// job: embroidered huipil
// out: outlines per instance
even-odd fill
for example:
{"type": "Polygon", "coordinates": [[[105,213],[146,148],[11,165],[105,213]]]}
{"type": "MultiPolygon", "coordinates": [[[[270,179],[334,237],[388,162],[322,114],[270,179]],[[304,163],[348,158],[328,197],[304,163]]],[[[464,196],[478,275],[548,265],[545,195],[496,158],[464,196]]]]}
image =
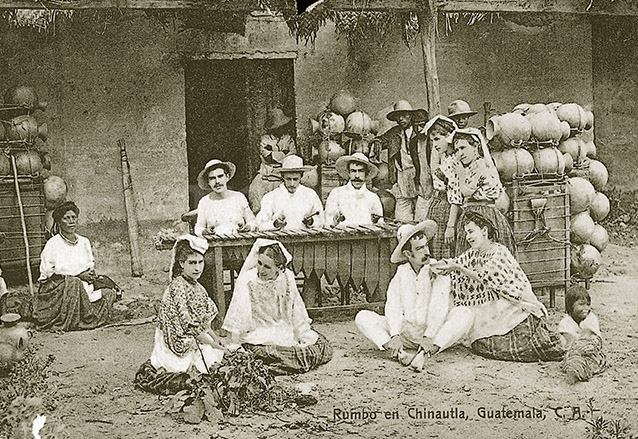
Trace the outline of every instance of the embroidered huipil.
{"type": "Polygon", "coordinates": [[[445,191],[447,200],[449,204],[463,205],[463,197],[460,191],[458,179],[453,167],[455,160],[454,156],[450,155],[446,155],[441,160],[437,168],[432,175],[433,188],[438,191],[445,191]]]}
{"type": "Polygon", "coordinates": [[[319,227],[323,225],[323,207],[319,198],[314,190],[303,185],[299,185],[296,191],[291,194],[282,183],[280,186],[265,195],[261,202],[261,209],[257,216],[257,223],[260,230],[269,230],[274,229],[274,221],[283,217],[286,222],[285,229],[301,229],[306,227],[303,223],[303,219],[311,214],[318,213],[312,217],[313,223],[312,227],[319,227]]]}
{"type": "Polygon", "coordinates": [[[211,323],[218,313],[217,307],[209,297],[203,286],[195,281],[188,280],[182,276],[174,278],[165,291],[158,314],[158,327],[162,332],[165,343],[174,354],[182,356],[197,349],[197,336],[211,328],[211,323]]]}
{"type": "Polygon", "coordinates": [[[389,328],[391,336],[403,333],[407,333],[410,338],[417,342],[424,336],[432,338],[443,324],[451,304],[450,289],[450,276],[441,276],[431,277],[429,265],[424,265],[417,275],[409,263],[404,263],[398,267],[395,275],[392,279],[388,288],[385,309],[385,315],[389,328]]]}
{"type": "Polygon", "coordinates": [[[346,218],[341,224],[346,226],[367,225],[373,224],[372,215],[383,216],[383,209],[379,196],[368,190],[365,183],[359,190],[354,188],[350,181],[346,185],[334,188],[330,193],[326,201],[325,216],[325,224],[331,226],[335,225],[335,217],[341,213],[346,218]]]}
{"type": "Polygon", "coordinates": [[[206,231],[222,234],[235,234],[240,226],[246,224],[250,225],[255,220],[246,198],[242,193],[231,191],[233,195],[225,199],[215,200],[211,199],[209,195],[202,197],[199,201],[197,209],[197,221],[194,230],[196,235],[201,236],[206,231]]]}
{"type": "Polygon", "coordinates": [[[466,198],[467,201],[496,201],[499,197],[503,189],[497,170],[495,166],[489,166],[484,158],[478,158],[467,167],[465,177],[465,184],[473,190],[472,195],[466,198]]]}

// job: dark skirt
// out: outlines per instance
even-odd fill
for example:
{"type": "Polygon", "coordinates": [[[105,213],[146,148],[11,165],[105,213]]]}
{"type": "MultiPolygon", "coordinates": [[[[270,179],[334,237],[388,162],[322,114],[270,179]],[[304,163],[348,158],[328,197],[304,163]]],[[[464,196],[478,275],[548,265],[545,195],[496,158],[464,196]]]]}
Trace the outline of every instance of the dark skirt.
{"type": "Polygon", "coordinates": [[[273,375],[284,375],[302,373],[307,372],[331,360],[333,351],[328,341],[322,334],[319,334],[318,340],[312,345],[304,347],[287,347],[267,345],[254,345],[245,343],[242,346],[264,362],[273,375]]]}
{"type": "Polygon", "coordinates": [[[466,239],[465,232],[463,225],[465,215],[469,212],[475,212],[489,219],[496,227],[498,236],[493,240],[507,247],[515,258],[517,258],[516,245],[512,230],[505,215],[492,205],[477,205],[464,206],[456,224],[456,237],[455,256],[459,256],[469,249],[470,246],[466,239]]]}
{"type": "Polygon", "coordinates": [[[159,370],[152,366],[151,361],[149,360],[142,364],[136,373],[134,383],[137,388],[152,393],[162,395],[171,395],[191,388],[190,376],[187,372],[177,373],[168,372],[162,368],[159,370]]]}
{"type": "Polygon", "coordinates": [[[539,318],[530,314],[526,319],[504,335],[497,335],[475,340],[471,345],[471,350],[475,353],[486,358],[508,361],[523,362],[552,361],[562,361],[565,351],[562,347],[559,334],[548,329],[546,318],[539,318]]]}
{"type": "Polygon", "coordinates": [[[601,373],[606,368],[606,357],[603,351],[601,338],[595,334],[588,334],[582,336],[573,342],[566,353],[562,365],[562,369],[568,376],[569,381],[573,382],[580,381],[587,381],[595,374],[601,373]]]}
{"type": "Polygon", "coordinates": [[[451,207],[446,198],[445,191],[442,196],[433,196],[426,201],[424,211],[424,215],[426,219],[434,220],[437,225],[437,232],[430,244],[431,256],[435,259],[449,258],[453,256],[454,251],[454,247],[445,243],[445,238],[444,238],[451,207]]]}
{"type": "Polygon", "coordinates": [[[54,331],[58,330],[67,331],[92,329],[106,324],[110,319],[113,303],[116,298],[115,290],[108,288],[102,288],[102,298],[91,303],[80,278],[73,276],[54,275],[41,285],[34,301],[34,317],[37,322],[38,329],[54,331]]]}

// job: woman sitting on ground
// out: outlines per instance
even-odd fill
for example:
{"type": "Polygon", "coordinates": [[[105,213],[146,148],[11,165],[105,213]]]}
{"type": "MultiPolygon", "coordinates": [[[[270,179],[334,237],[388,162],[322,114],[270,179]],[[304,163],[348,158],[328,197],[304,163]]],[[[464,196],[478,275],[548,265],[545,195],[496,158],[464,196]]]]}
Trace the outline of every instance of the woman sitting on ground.
{"type": "Polygon", "coordinates": [[[451,309],[445,322],[433,340],[433,354],[456,344],[463,344],[479,355],[489,358],[519,362],[558,361],[563,358],[564,350],[561,345],[560,334],[550,331],[547,326],[547,310],[534,294],[530,282],[511,252],[503,245],[496,242],[496,227],[490,220],[474,212],[468,212],[464,217],[463,225],[467,241],[472,247],[459,257],[441,262],[432,266],[435,271],[446,273],[451,272],[455,308],[451,309]]]}
{"type": "Polygon", "coordinates": [[[251,230],[255,225],[255,217],[249,206],[247,199],[241,192],[232,191],[227,188],[227,183],[235,175],[236,167],[233,163],[213,159],[208,162],[203,170],[199,173],[197,181],[200,188],[204,190],[213,190],[200,199],[197,208],[197,219],[194,231],[197,236],[204,236],[216,234],[226,235],[251,230]]]}
{"type": "Polygon", "coordinates": [[[40,288],[34,300],[34,316],[39,329],[68,331],[90,329],[106,324],[109,320],[113,303],[122,292],[111,279],[105,276],[96,276],[94,269],[94,259],[89,240],[75,233],[80,209],[71,201],[64,203],[53,211],[53,218],[60,231],[48,240],[41,254],[40,275],[40,288]]]}
{"type": "Polygon", "coordinates": [[[138,386],[144,390],[162,394],[174,393],[187,387],[188,378],[199,373],[207,373],[212,365],[221,361],[226,350],[222,341],[212,328],[212,323],[218,312],[216,305],[209,297],[205,289],[198,281],[204,269],[204,254],[209,245],[205,239],[191,235],[187,235],[178,239],[174,246],[170,274],[171,281],[165,290],[157,317],[158,325],[155,330],[154,347],[149,361],[143,364],[137,372],[135,381],[138,386]]]}
{"type": "Polygon", "coordinates": [[[293,272],[287,268],[293,258],[279,241],[258,239],[253,246],[242,268],[236,283],[231,302],[222,328],[230,332],[235,343],[241,343],[245,349],[250,350],[277,374],[282,374],[306,372],[329,361],[333,351],[325,338],[310,328],[311,320],[297,288],[293,272]]]}

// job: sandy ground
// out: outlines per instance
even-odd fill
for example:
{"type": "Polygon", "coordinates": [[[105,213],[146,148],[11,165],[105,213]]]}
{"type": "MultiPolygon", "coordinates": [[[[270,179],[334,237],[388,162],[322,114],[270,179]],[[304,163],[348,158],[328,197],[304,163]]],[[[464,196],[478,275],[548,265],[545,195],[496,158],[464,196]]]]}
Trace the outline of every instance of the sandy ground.
{"type": "MultiPolygon", "coordinates": [[[[634,433],[638,433],[638,385],[636,379],[638,360],[638,306],[636,286],[638,279],[638,248],[611,245],[604,255],[604,264],[591,287],[594,308],[600,319],[610,368],[587,383],[568,385],[557,363],[521,364],[482,359],[463,348],[455,348],[432,358],[422,373],[418,374],[400,366],[372,347],[357,331],[353,321],[315,323],[315,328],[330,340],[334,348],[333,361],[317,370],[301,376],[280,378],[289,383],[310,383],[319,404],[305,409],[290,409],[283,412],[224,419],[218,423],[184,424],[163,413],[169,400],[135,390],[132,381],[136,370],[151,354],[154,327],[152,323],[62,334],[38,333],[35,342],[41,346],[39,354],[54,354],[56,358],[51,384],[57,389],[56,418],[62,419],[71,438],[299,438],[318,434],[327,437],[467,438],[586,438],[586,420],[573,418],[571,407],[579,408],[583,419],[591,419],[586,400],[593,397],[597,416],[626,420],[634,433]],[[481,408],[486,409],[486,416],[500,410],[529,410],[540,419],[487,419],[480,416],[481,408]],[[435,411],[433,419],[413,419],[426,410],[435,411]]],[[[98,245],[95,254],[103,272],[118,276],[127,291],[127,299],[119,312],[119,319],[142,317],[153,313],[152,302],[160,299],[166,275],[163,269],[167,264],[168,252],[145,254],[146,278],[134,279],[124,277],[128,262],[123,251],[98,245]]],[[[552,309],[550,322],[555,326],[562,314],[552,309]]]]}

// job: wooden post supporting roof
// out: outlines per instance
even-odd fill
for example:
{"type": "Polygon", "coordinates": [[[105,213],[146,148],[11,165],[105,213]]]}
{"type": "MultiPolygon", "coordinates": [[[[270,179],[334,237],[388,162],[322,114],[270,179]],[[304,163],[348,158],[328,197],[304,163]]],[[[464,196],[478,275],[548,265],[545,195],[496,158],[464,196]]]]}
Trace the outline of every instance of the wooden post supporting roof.
{"type": "Polygon", "coordinates": [[[438,74],[436,59],[436,20],[437,14],[434,0],[423,0],[423,10],[418,14],[424,66],[426,93],[429,113],[431,117],[440,113],[440,98],[438,74]]]}

